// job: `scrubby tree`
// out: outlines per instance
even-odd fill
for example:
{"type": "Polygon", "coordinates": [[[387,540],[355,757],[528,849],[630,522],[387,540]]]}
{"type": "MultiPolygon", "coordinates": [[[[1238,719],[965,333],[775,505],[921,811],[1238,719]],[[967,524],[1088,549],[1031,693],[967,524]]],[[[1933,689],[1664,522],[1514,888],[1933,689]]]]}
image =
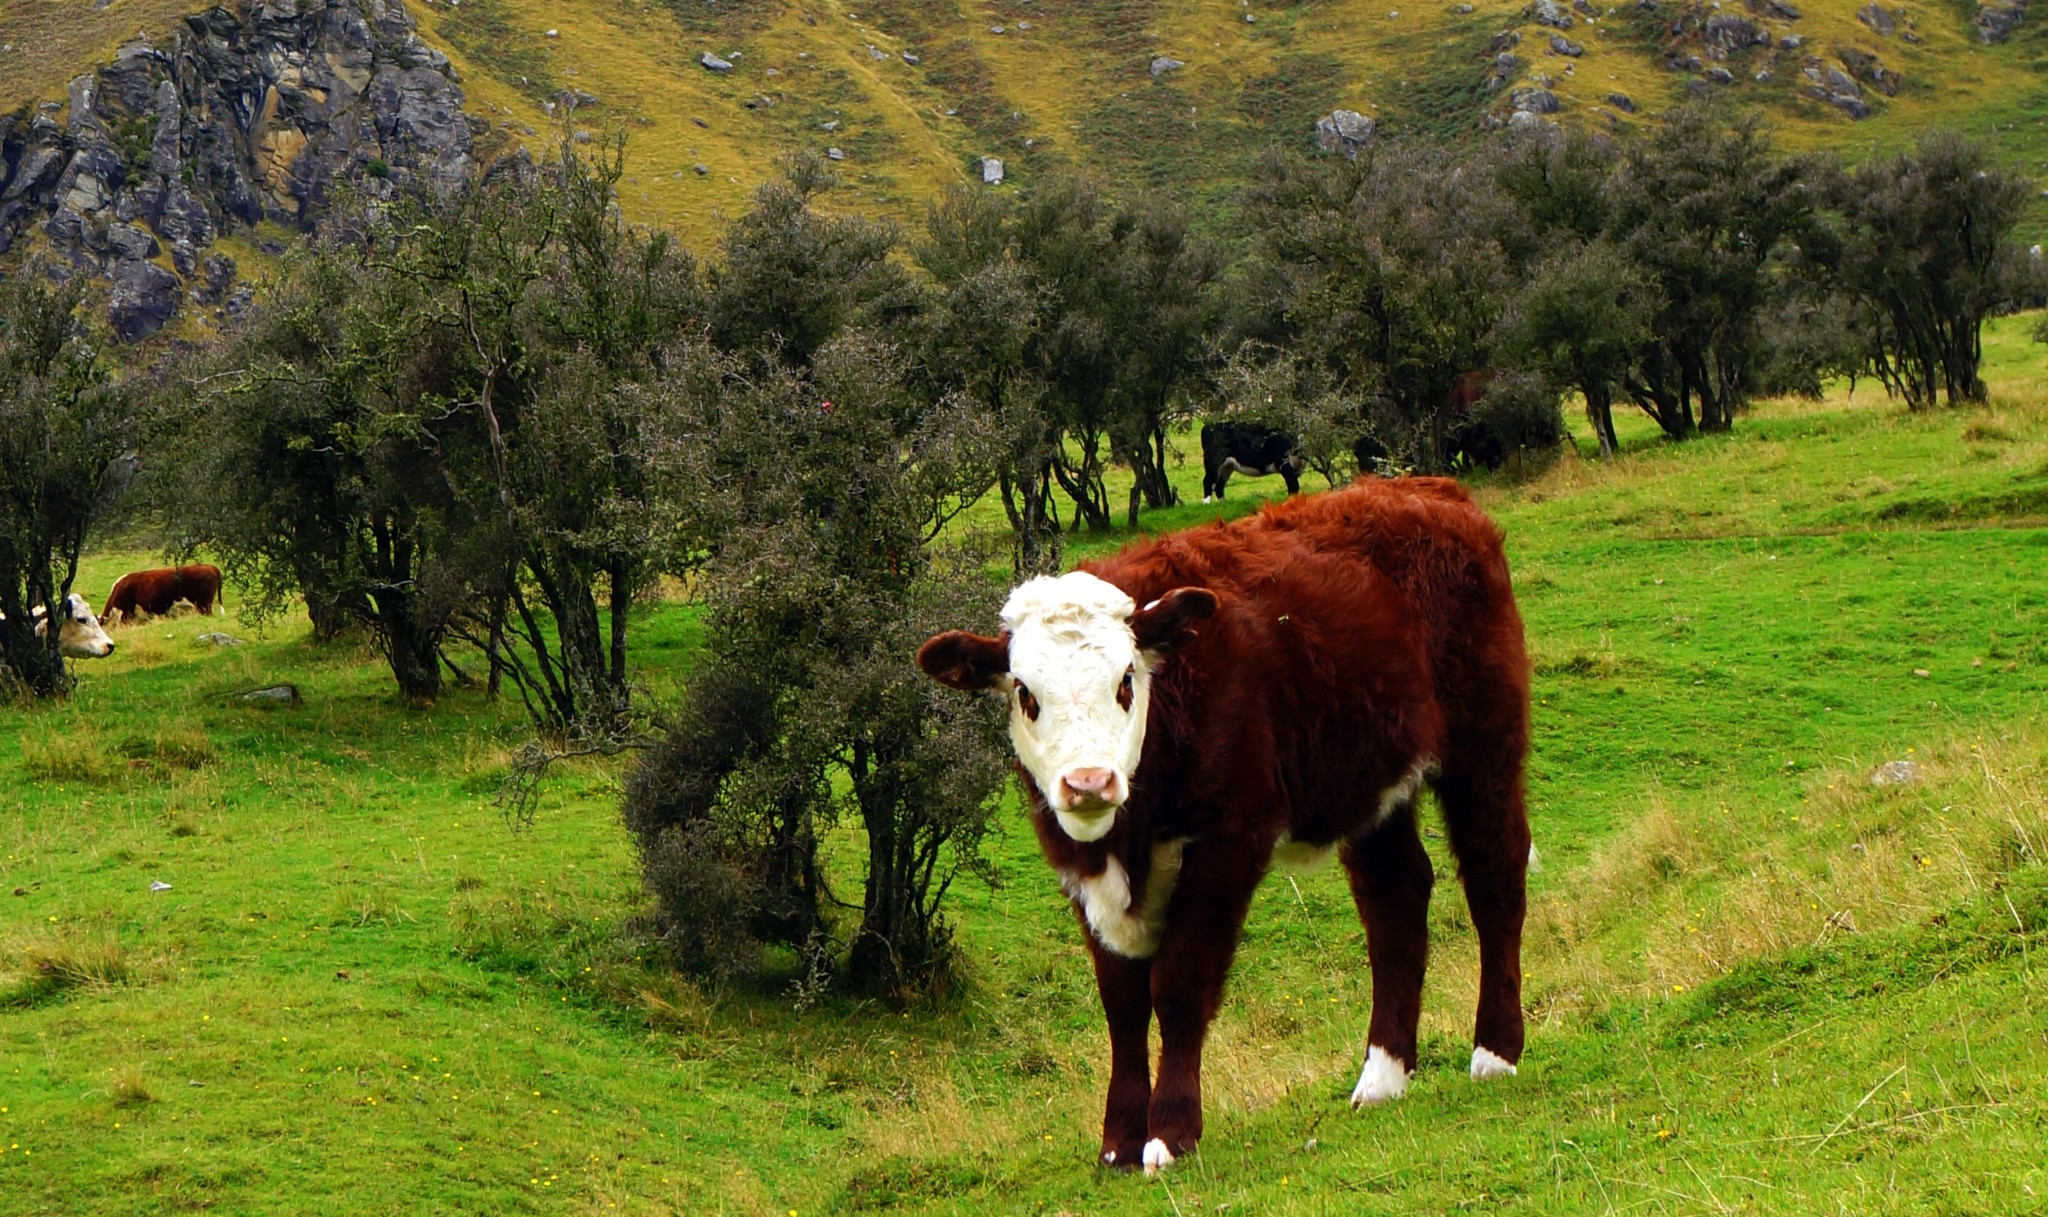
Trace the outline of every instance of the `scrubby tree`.
{"type": "Polygon", "coordinates": [[[1913,151],[1867,162],[1853,171],[1832,174],[1827,195],[1840,220],[1840,244],[1832,270],[1840,291],[1851,301],[1870,363],[1887,388],[1918,409],[1944,395],[1950,404],[1984,399],[1986,390],[1979,372],[1984,317],[2026,296],[2039,278],[2011,237],[2031,192],[2027,182],[1995,166],[1986,147],[1952,131],[1924,135],[1913,151]]]}
{"type": "Polygon", "coordinates": [[[663,236],[627,228],[616,207],[615,187],[625,168],[624,141],[614,136],[584,154],[565,141],[554,163],[537,170],[496,173],[466,197],[410,221],[410,237],[387,259],[394,272],[421,280],[436,305],[435,328],[455,337],[459,351],[446,400],[452,426],[470,425],[491,455],[487,467],[450,470],[451,478],[486,528],[471,552],[486,560],[470,573],[484,609],[457,617],[456,629],[486,650],[494,674],[509,674],[538,725],[550,735],[588,741],[616,737],[630,726],[631,692],[627,662],[630,607],[669,549],[648,449],[661,423],[625,401],[623,386],[665,373],[677,336],[700,321],[702,305],[694,263],[663,236]]]}
{"type": "Polygon", "coordinates": [[[1185,403],[1201,383],[1221,308],[1218,286],[1222,265],[1220,254],[1192,234],[1185,209],[1156,198],[1140,198],[1118,210],[1112,222],[1114,257],[1105,268],[1116,278],[1108,299],[1118,361],[1110,430],[1113,454],[1134,473],[1126,524],[1136,528],[1141,500],[1151,508],[1171,507],[1178,499],[1168,476],[1168,430],[1186,414],[1185,403]]]}
{"type": "Polygon", "coordinates": [[[758,967],[760,943],[798,947],[815,978],[843,944],[843,968],[857,989],[902,994],[944,981],[950,953],[941,900],[957,870],[979,865],[978,846],[1006,772],[994,708],[944,698],[913,669],[916,646],[944,623],[991,617],[998,590],[973,557],[933,545],[939,530],[991,484],[1001,448],[985,416],[969,402],[909,392],[898,352],[874,338],[848,333],[815,349],[809,369],[726,357],[703,379],[671,380],[644,389],[646,408],[681,420],[672,457],[696,491],[681,517],[714,556],[699,572],[707,610],[707,646],[670,732],[631,777],[624,807],[667,938],[682,963],[729,974],[758,967]],[[857,923],[841,925],[818,849],[827,828],[853,822],[867,845],[857,923]]]}
{"type": "Polygon", "coordinates": [[[1782,262],[1814,225],[1815,211],[1803,162],[1777,156],[1759,119],[1751,115],[1725,122],[1716,110],[1696,105],[1675,109],[1644,140],[1628,147],[1616,185],[1609,234],[1650,289],[1649,331],[1623,381],[1628,395],[1673,439],[1682,439],[1698,431],[1724,431],[1757,387],[1767,352],[1761,325],[1792,285],[1782,262]]]}
{"type": "Polygon", "coordinates": [[[912,374],[915,390],[934,397],[953,394],[971,403],[1002,440],[996,483],[1013,535],[1013,562],[1019,573],[1041,573],[1057,567],[1060,550],[1060,519],[1054,495],[1052,461],[1061,436],[1046,408],[1045,387],[1027,358],[1043,313],[1042,291],[1010,240],[1015,211],[1010,194],[955,189],[932,207],[914,257],[935,282],[933,295],[916,328],[912,374]]]}
{"type": "Polygon", "coordinates": [[[1367,424],[1414,466],[1432,472],[1451,467],[1459,423],[1451,415],[1451,391],[1461,375],[1491,367],[1491,334],[1511,282],[1512,260],[1501,239],[1517,230],[1510,206],[1478,152],[1417,144],[1374,148],[1355,159],[1310,163],[1270,157],[1250,203],[1261,232],[1256,256],[1263,265],[1246,279],[1272,294],[1271,302],[1252,310],[1253,331],[1298,355],[1342,393],[1369,402],[1367,424]]]}
{"type": "Polygon", "coordinates": [[[1612,413],[1615,391],[1627,380],[1636,351],[1649,340],[1648,322],[1657,305],[1643,277],[1609,241],[1597,240],[1567,247],[1537,265],[1511,301],[1500,323],[1503,346],[1513,360],[1579,390],[1602,457],[1612,457],[1617,449],[1612,413]]]}
{"type": "Polygon", "coordinates": [[[37,637],[33,610],[49,605],[54,621],[73,586],[82,549],[105,519],[132,475],[138,422],[136,399],[111,381],[80,319],[80,286],[49,287],[33,264],[0,280],[0,616],[0,671],[35,696],[63,695],[71,686],[54,627],[37,637]]]}
{"type": "Polygon", "coordinates": [[[1113,521],[1105,477],[1113,460],[1132,469],[1135,484],[1126,519],[1134,524],[1139,505],[1171,506],[1168,435],[1205,370],[1221,300],[1216,288],[1221,262],[1215,251],[1192,235],[1184,211],[1152,198],[1114,203],[1083,178],[1054,178],[1021,199],[984,192],[955,192],[932,211],[916,253],[939,287],[921,331],[921,362],[937,387],[965,392],[990,406],[1012,445],[1000,482],[1019,540],[1020,565],[1036,569],[1057,513],[1045,492],[1055,483],[1074,505],[1076,525],[1107,529],[1113,521]]]}
{"type": "Polygon", "coordinates": [[[899,237],[894,225],[818,209],[814,202],[836,184],[827,161],[808,153],[786,160],[782,174],[756,191],[751,208],[730,227],[708,269],[708,316],[712,337],[720,347],[799,367],[808,366],[817,349],[849,326],[888,329],[916,311],[917,292],[893,256],[899,237]]]}
{"type": "Polygon", "coordinates": [[[222,348],[172,375],[163,431],[152,444],[151,498],[164,514],[173,550],[207,547],[245,590],[244,613],[259,619],[279,614],[301,590],[366,627],[389,664],[402,696],[429,701],[441,692],[441,648],[453,618],[471,601],[463,539],[479,535],[481,525],[446,473],[451,464],[486,467],[491,455],[468,427],[448,427],[447,376],[461,351],[429,322],[436,309],[418,281],[387,271],[388,244],[334,236],[288,254],[265,300],[222,348]]]}

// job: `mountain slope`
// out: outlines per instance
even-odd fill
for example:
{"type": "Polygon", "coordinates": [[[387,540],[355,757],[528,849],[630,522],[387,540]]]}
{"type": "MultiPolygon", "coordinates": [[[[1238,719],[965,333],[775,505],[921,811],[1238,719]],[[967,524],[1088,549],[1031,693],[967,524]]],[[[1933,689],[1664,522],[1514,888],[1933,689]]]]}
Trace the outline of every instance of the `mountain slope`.
{"type": "Polygon", "coordinates": [[[2048,168],[2048,40],[2038,19],[1985,46],[1965,6],[1886,10],[1891,35],[1859,20],[1854,0],[1825,0],[1805,8],[1759,0],[1760,13],[1692,4],[1623,5],[1587,13],[1545,3],[1570,29],[1539,24],[1535,6],[1492,0],[1401,9],[1402,0],[1276,4],[1261,0],[1000,0],[761,0],[732,4],[442,0],[417,6],[422,29],[463,67],[473,106],[517,140],[543,143],[553,137],[547,101],[564,88],[599,97],[576,121],[625,123],[632,136],[635,167],[626,202],[641,217],[704,236],[789,149],[842,149],[843,205],[911,218],[940,185],[978,180],[980,157],[1001,157],[1012,185],[1057,166],[1083,166],[1117,184],[1143,183],[1182,193],[1209,217],[1223,211],[1264,146],[1308,147],[1316,117],[1343,106],[1377,118],[1384,132],[1462,133],[1509,118],[1517,89],[1548,87],[1566,124],[1627,129],[1698,89],[1762,109],[1790,149],[1834,147],[1852,158],[1905,146],[1919,130],[1950,124],[1993,138],[2012,167],[2031,174],[2048,168]],[[1501,43],[1516,62],[1502,86],[1486,88],[1501,43]],[[699,66],[706,51],[734,64],[728,73],[699,66]],[[1152,74],[1160,56],[1186,65],[1152,74]],[[1630,116],[1608,96],[1619,93],[1637,110],[1630,116]]]}
{"type": "MultiPolygon", "coordinates": [[[[1761,109],[1791,149],[1834,147],[1852,158],[1905,146],[1919,130],[1949,124],[1992,139],[2011,168],[2037,175],[2048,165],[2048,14],[2021,21],[2000,44],[1985,45],[1971,3],[1860,9],[1855,0],[1587,3],[1407,0],[1063,0],[417,0],[411,7],[424,37],[453,58],[472,108],[508,140],[545,149],[566,120],[590,129],[619,123],[632,137],[628,210],[703,243],[792,149],[841,150],[839,205],[913,221],[940,187],[980,180],[980,157],[1001,157],[1011,186],[1060,166],[1083,166],[1113,183],[1154,185],[1186,196],[1210,225],[1227,231],[1230,200],[1264,146],[1308,147],[1316,117],[1343,106],[1377,118],[1383,132],[1468,132],[1550,102],[1519,90],[1545,87],[1558,103],[1550,122],[1628,130],[1696,89],[1761,109]],[[721,73],[700,65],[707,51],[733,65],[721,73]],[[1513,57],[1493,89],[1498,54],[1513,57]],[[573,113],[554,99],[580,93],[573,113]],[[1160,56],[1185,65],[1152,72],[1160,56]]],[[[185,0],[116,0],[104,10],[58,0],[28,0],[1,11],[0,108],[32,98],[61,98],[66,78],[106,59],[134,30],[166,28],[185,0]]],[[[2048,229],[2048,214],[2035,215],[2029,239],[2048,229]]]]}

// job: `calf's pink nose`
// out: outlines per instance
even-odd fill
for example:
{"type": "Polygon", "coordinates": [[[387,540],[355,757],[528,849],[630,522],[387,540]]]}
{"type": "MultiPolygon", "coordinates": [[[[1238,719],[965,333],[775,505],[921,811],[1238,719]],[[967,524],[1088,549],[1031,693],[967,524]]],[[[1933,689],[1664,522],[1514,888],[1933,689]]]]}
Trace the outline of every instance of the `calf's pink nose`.
{"type": "Polygon", "coordinates": [[[1069,806],[1089,802],[1112,802],[1116,781],[1114,770],[1106,768],[1083,768],[1069,771],[1061,779],[1062,792],[1069,806]]]}

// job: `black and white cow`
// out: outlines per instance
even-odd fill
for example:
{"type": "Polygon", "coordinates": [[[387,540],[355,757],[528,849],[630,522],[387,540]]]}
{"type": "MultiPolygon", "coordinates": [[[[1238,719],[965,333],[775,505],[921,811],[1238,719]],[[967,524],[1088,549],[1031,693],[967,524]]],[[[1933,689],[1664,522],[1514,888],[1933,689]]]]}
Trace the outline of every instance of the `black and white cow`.
{"type": "Polygon", "coordinates": [[[1202,425],[1200,436],[1204,462],[1203,502],[1221,501],[1229,476],[1234,472],[1255,476],[1282,474],[1290,495],[1299,494],[1299,474],[1304,465],[1295,438],[1278,429],[1257,422],[1213,422],[1202,425]]]}

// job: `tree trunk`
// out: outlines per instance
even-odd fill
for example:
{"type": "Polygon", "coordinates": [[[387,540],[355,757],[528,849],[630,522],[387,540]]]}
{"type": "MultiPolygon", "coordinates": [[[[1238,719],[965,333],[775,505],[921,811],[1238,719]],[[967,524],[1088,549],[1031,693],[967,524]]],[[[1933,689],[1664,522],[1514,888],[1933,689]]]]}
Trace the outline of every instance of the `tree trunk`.
{"type": "Polygon", "coordinates": [[[441,687],[441,673],[439,661],[439,631],[423,628],[410,619],[408,602],[400,601],[401,608],[382,614],[382,629],[387,657],[402,696],[412,702],[425,703],[437,700],[441,687]]]}
{"type": "Polygon", "coordinates": [[[1092,449],[1086,452],[1079,466],[1070,467],[1063,458],[1055,457],[1052,463],[1053,473],[1076,507],[1076,527],[1084,523],[1093,531],[1105,531],[1113,527],[1106,488],[1103,484],[1099,464],[1092,449]]]}
{"type": "Polygon", "coordinates": [[[1050,472],[1041,468],[1029,471],[1021,478],[1014,478],[1007,468],[999,473],[1003,502],[1013,530],[1014,564],[1019,576],[1047,573],[1057,564],[1059,553],[1059,522],[1052,513],[1050,472]]]}
{"type": "Polygon", "coordinates": [[[1618,452],[1618,442],[1613,428],[1611,390],[1604,384],[1581,386],[1585,396],[1587,417],[1596,435],[1600,458],[1607,460],[1613,460],[1618,452]]]}
{"type": "Polygon", "coordinates": [[[610,624],[611,682],[623,701],[627,695],[627,642],[630,608],[634,590],[633,580],[628,577],[623,562],[608,567],[610,624]]]}
{"type": "Polygon", "coordinates": [[[36,637],[30,610],[25,606],[9,605],[0,637],[0,667],[11,669],[14,675],[31,694],[39,698],[60,697],[67,694],[72,684],[64,660],[55,645],[55,629],[47,631],[45,637],[36,637]]]}

